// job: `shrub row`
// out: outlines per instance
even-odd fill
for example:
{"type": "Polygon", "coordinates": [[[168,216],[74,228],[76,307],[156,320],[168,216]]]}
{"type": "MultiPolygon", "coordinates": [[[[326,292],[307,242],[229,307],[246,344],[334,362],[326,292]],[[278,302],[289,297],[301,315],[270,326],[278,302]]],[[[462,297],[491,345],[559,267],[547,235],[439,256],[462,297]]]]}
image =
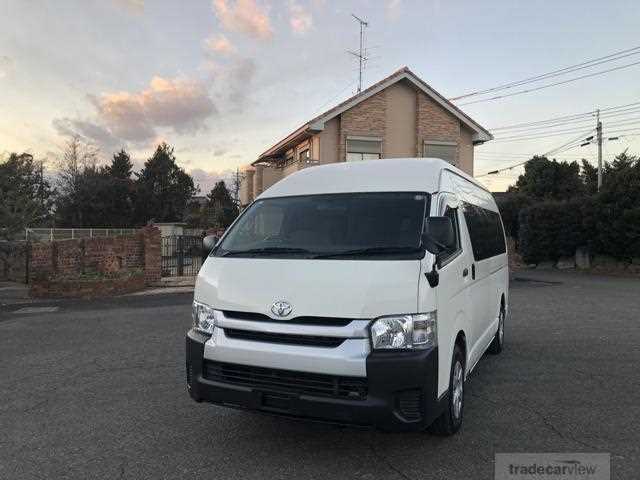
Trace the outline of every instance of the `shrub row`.
{"type": "Polygon", "coordinates": [[[640,257],[640,206],[623,205],[619,202],[609,202],[601,196],[596,196],[564,201],[547,201],[535,203],[521,209],[518,218],[518,227],[519,251],[525,263],[536,263],[547,260],[555,261],[562,257],[573,256],[578,247],[587,246],[592,254],[609,255],[625,262],[640,257]]]}

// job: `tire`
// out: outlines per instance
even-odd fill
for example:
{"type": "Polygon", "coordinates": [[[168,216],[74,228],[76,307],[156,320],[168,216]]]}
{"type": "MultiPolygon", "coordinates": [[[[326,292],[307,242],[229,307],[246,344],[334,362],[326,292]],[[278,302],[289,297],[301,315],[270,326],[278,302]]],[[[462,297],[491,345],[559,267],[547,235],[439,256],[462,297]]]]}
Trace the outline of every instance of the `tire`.
{"type": "Polygon", "coordinates": [[[465,372],[465,357],[460,346],[456,344],[454,348],[451,365],[447,404],[445,411],[434,422],[428,429],[430,433],[443,436],[448,436],[452,435],[458,431],[462,424],[464,409],[464,394],[465,372]]]}
{"type": "Polygon", "coordinates": [[[491,354],[495,355],[500,353],[503,349],[504,343],[504,327],[506,315],[505,308],[503,304],[501,304],[499,316],[499,323],[497,331],[494,337],[492,342],[489,346],[487,351],[491,354]]]}

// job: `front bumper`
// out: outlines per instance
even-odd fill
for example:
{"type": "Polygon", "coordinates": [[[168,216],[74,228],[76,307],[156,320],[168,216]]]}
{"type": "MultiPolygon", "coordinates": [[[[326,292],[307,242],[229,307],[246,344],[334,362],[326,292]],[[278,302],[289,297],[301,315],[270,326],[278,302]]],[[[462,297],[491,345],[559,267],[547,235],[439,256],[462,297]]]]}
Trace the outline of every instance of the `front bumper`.
{"type": "Polygon", "coordinates": [[[438,348],[405,352],[374,352],[369,354],[366,362],[367,382],[367,395],[361,399],[349,399],[303,393],[292,393],[285,388],[229,384],[204,377],[204,344],[209,338],[191,329],[186,335],[186,361],[188,390],[192,398],[199,402],[204,401],[235,408],[255,410],[268,413],[335,423],[377,427],[386,430],[420,430],[426,428],[442,413],[446,399],[437,397],[438,348]]]}

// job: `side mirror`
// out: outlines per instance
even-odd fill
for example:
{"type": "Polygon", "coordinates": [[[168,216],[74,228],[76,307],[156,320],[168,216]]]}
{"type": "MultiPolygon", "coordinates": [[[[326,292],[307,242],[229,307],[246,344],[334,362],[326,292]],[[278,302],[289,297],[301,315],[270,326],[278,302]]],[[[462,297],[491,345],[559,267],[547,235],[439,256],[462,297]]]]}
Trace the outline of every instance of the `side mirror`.
{"type": "Polygon", "coordinates": [[[218,243],[219,239],[216,235],[209,235],[203,238],[203,247],[204,251],[209,252],[211,252],[216,245],[218,243]]]}
{"type": "Polygon", "coordinates": [[[440,216],[442,217],[428,217],[426,220],[426,228],[422,238],[423,246],[430,252],[437,255],[443,251],[455,248],[455,234],[451,220],[449,217],[440,216]]]}

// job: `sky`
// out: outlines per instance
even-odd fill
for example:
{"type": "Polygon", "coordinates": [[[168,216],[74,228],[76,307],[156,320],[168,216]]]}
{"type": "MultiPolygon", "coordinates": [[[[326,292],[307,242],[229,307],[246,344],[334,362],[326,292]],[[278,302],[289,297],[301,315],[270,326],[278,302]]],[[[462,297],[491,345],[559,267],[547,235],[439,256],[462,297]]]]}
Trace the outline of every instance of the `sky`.
{"type": "MultiPolygon", "coordinates": [[[[369,21],[366,36],[369,59],[364,75],[365,87],[406,65],[447,98],[515,81],[640,45],[640,9],[635,1],[460,1],[352,0],[0,0],[0,155],[13,151],[29,151],[55,170],[55,160],[68,137],[77,134],[99,147],[104,161],[121,148],[129,150],[138,169],[162,140],[174,146],[178,163],[195,178],[204,195],[218,179],[256,159],[259,153],[313,116],[355,93],[358,73],[357,61],[345,51],[357,48],[359,31],[351,12],[369,21]]],[[[535,121],[640,101],[640,65],[526,94],[460,107],[486,128],[535,121]]],[[[494,140],[476,149],[475,170],[476,175],[526,160],[529,154],[546,152],[575,137],[575,132],[524,140],[494,140]]],[[[604,160],[626,149],[640,154],[640,136],[629,136],[604,143],[604,160]]],[[[491,190],[504,190],[523,170],[519,168],[481,179],[491,190]]],[[[557,155],[559,160],[596,159],[596,146],[590,145],[557,155]]],[[[640,61],[639,55],[566,77],[640,61]]],[[[605,138],[609,127],[604,119],[605,138]]]]}

